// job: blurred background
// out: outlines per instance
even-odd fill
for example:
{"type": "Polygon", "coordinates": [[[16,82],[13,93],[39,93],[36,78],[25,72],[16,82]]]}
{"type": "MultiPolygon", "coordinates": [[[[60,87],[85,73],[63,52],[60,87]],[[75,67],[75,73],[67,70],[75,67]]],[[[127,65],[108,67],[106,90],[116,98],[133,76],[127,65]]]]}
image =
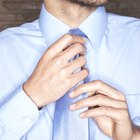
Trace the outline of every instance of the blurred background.
{"type": "MultiPolygon", "coordinates": [[[[38,18],[38,17],[42,3],[43,0],[0,0],[0,31],[6,28],[20,25],[21,24],[26,22],[30,22],[38,18]]],[[[107,10],[107,11],[123,15],[136,17],[139,18],[140,18],[140,0],[110,0],[110,3],[106,6],[107,10]]]]}

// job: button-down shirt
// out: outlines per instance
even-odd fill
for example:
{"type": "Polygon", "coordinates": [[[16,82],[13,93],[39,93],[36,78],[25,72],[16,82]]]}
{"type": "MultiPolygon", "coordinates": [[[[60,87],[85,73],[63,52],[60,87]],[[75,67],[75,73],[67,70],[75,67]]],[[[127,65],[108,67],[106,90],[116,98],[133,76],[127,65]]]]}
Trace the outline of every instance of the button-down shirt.
{"type": "MultiPolygon", "coordinates": [[[[31,23],[28,23],[18,27],[8,29],[0,33],[0,140],[7,140],[53,140],[53,123],[55,107],[55,103],[53,103],[44,107],[39,111],[35,104],[31,100],[24,92],[22,88],[23,83],[27,80],[35,68],[37,63],[47,48],[59,38],[70,30],[70,27],[63,23],[48,12],[43,5],[39,19],[31,23]]],[[[124,94],[127,100],[129,110],[132,121],[138,125],[140,125],[140,58],[140,20],[135,18],[125,17],[106,13],[105,8],[103,7],[98,7],[78,28],[80,29],[87,35],[93,48],[93,59],[88,61],[93,68],[94,65],[93,73],[94,77],[107,83],[116,88],[124,94]]],[[[91,126],[89,140],[112,140],[104,135],[93,121],[91,126]]],[[[69,133],[64,135],[66,136],[65,140],[69,137],[69,133]]]]}

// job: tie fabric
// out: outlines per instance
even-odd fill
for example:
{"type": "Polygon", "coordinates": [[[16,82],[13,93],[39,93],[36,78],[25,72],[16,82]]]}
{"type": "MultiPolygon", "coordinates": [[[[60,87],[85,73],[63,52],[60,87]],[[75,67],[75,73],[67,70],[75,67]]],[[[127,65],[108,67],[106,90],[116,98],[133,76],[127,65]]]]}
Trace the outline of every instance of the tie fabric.
{"type": "MultiPolygon", "coordinates": [[[[53,140],[88,140],[90,139],[89,129],[89,120],[87,119],[81,119],[79,116],[80,113],[86,110],[87,110],[87,108],[81,109],[73,112],[69,110],[69,105],[84,98],[86,98],[87,95],[85,94],[82,95],[77,98],[73,99],[71,99],[69,98],[69,94],[75,87],[69,91],[66,95],[57,101],[55,107],[54,120],[53,125],[54,123],[53,130],[53,140]]],[[[68,33],[78,35],[84,37],[88,38],[87,37],[81,30],[77,28],[78,29],[71,29],[68,33]]],[[[71,61],[77,58],[79,56],[77,55],[76,57],[72,58],[72,60],[71,61]]],[[[78,84],[79,85],[86,81],[84,81],[83,81],[78,84]]],[[[87,81],[88,79],[85,80],[87,81]]],[[[87,65],[88,67],[88,64],[87,65]]]]}
{"type": "Polygon", "coordinates": [[[71,34],[77,35],[83,37],[87,38],[86,34],[78,28],[73,28],[75,29],[72,29],[68,32],[71,34]]]}

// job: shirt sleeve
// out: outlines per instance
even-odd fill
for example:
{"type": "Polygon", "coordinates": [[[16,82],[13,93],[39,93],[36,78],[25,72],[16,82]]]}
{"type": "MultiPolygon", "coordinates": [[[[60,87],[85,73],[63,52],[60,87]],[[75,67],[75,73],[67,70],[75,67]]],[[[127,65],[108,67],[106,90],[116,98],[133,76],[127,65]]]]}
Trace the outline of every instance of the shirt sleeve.
{"type": "Polygon", "coordinates": [[[37,121],[39,116],[39,112],[37,107],[36,106],[31,100],[24,92],[21,85],[10,95],[12,96],[7,98],[1,106],[0,104],[0,139],[3,140],[10,140],[8,139],[15,140],[19,140],[37,121]]]}
{"type": "Polygon", "coordinates": [[[125,96],[127,97],[126,98],[129,111],[130,115],[131,118],[134,124],[140,126],[140,94],[129,94],[125,96]]]}

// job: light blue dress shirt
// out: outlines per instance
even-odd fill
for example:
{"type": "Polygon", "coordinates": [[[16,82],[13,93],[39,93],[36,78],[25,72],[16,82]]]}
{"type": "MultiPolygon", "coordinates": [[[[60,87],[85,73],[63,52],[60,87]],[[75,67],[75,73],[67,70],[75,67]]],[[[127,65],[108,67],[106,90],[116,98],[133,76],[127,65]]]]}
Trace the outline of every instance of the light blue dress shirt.
{"type": "MultiPolygon", "coordinates": [[[[24,92],[22,89],[23,84],[28,78],[34,70],[37,63],[47,48],[54,42],[63,35],[69,32],[70,28],[59,20],[46,11],[43,5],[39,19],[32,23],[28,23],[18,27],[8,29],[0,33],[0,140],[53,140],[53,125],[55,109],[55,103],[50,104],[39,111],[37,107],[24,92]]],[[[93,49],[93,59],[87,61],[90,63],[91,75],[91,80],[99,79],[109,84],[125,94],[127,101],[131,118],[135,124],[140,125],[140,20],[135,18],[125,17],[112,14],[107,14],[104,7],[99,7],[96,11],[91,14],[79,27],[87,36],[93,49]]],[[[94,121],[90,120],[89,127],[90,125],[88,140],[110,140],[112,139],[103,134],[98,128],[94,121]]],[[[67,140],[71,132],[64,135],[62,140],[67,140]]],[[[64,129],[68,129],[66,126],[64,129]]]]}

